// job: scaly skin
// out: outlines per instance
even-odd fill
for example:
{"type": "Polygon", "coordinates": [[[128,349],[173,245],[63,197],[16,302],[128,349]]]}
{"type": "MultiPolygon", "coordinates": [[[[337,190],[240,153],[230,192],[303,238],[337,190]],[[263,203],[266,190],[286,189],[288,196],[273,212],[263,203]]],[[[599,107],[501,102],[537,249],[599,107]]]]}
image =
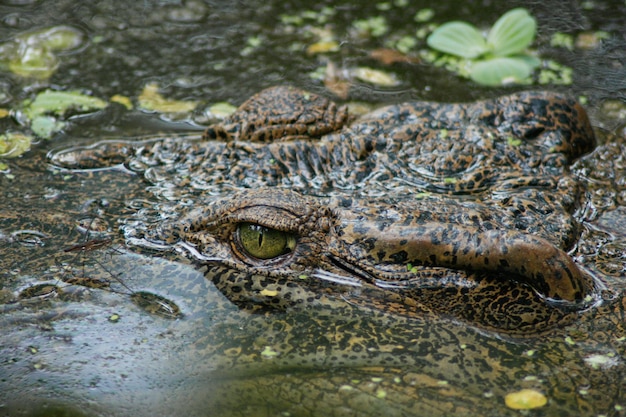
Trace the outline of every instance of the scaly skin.
{"type": "MultiPolygon", "coordinates": [[[[596,284],[566,253],[578,239],[581,227],[574,215],[583,197],[581,185],[569,174],[569,164],[596,145],[585,111],[574,100],[548,92],[525,92],[470,104],[407,103],[383,107],[350,123],[345,109],[324,98],[289,87],[273,87],[247,100],[231,117],[205,131],[203,141],[190,143],[173,140],[148,143],[134,151],[120,143],[121,152],[129,167],[146,166],[145,177],[180,198],[195,198],[195,209],[179,220],[145,232],[148,239],[186,244],[203,263],[215,262],[241,271],[244,281],[251,273],[276,279],[304,275],[381,289],[395,293],[408,308],[407,314],[446,313],[479,326],[514,332],[537,332],[571,316],[570,312],[583,309],[597,300],[596,284]],[[286,232],[295,237],[296,247],[288,254],[261,260],[247,254],[239,242],[237,227],[244,222],[286,232]],[[508,305],[508,317],[493,313],[508,305]]],[[[107,143],[91,149],[53,155],[53,161],[67,163],[100,161],[105,166],[115,153],[115,143],[107,143]]],[[[246,294],[231,294],[230,285],[221,286],[227,296],[241,300],[246,294]]],[[[290,286],[281,293],[287,305],[294,298],[290,286]]],[[[307,299],[318,285],[308,282],[307,299]]]]}

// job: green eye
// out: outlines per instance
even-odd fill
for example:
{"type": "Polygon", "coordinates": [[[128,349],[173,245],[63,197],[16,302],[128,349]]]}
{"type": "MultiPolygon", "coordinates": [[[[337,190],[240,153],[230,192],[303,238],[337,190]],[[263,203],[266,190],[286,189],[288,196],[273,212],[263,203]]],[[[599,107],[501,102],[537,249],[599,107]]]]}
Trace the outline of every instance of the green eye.
{"type": "Polygon", "coordinates": [[[253,257],[260,259],[271,259],[290,252],[294,250],[296,243],[296,238],[293,234],[251,223],[243,223],[238,226],[239,241],[244,250],[253,257]]]}

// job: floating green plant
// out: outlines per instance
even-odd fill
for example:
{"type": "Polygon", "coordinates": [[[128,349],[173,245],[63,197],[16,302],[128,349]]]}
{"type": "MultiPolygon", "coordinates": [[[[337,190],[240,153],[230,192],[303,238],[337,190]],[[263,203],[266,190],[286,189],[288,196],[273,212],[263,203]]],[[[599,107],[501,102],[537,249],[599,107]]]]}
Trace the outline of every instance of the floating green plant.
{"type": "Polygon", "coordinates": [[[467,22],[455,21],[446,23],[434,30],[427,40],[428,45],[435,50],[466,60],[466,73],[459,71],[462,75],[466,75],[479,84],[492,86],[515,83],[526,83],[533,72],[540,64],[539,59],[527,53],[527,49],[533,41],[536,33],[536,21],[524,8],[517,8],[506,13],[500,17],[485,37],[477,28],[467,22]]]}
{"type": "MultiPolygon", "coordinates": [[[[17,132],[6,132],[0,135],[0,158],[13,158],[19,156],[30,149],[32,139],[30,136],[17,132]]],[[[0,167],[0,171],[6,169],[5,167],[0,167]]]]}
{"type": "Polygon", "coordinates": [[[0,66],[21,77],[39,79],[47,79],[53,74],[59,65],[57,53],[75,49],[84,44],[84,36],[82,32],[70,26],[62,25],[25,32],[7,42],[0,44],[0,66]]]}
{"type": "Polygon", "coordinates": [[[107,106],[107,102],[96,97],[89,96],[77,91],[66,91],[44,90],[37,95],[34,99],[24,101],[19,119],[25,125],[29,125],[32,131],[40,138],[48,139],[55,133],[61,130],[65,127],[67,118],[74,114],[85,114],[100,110],[107,106]]]}

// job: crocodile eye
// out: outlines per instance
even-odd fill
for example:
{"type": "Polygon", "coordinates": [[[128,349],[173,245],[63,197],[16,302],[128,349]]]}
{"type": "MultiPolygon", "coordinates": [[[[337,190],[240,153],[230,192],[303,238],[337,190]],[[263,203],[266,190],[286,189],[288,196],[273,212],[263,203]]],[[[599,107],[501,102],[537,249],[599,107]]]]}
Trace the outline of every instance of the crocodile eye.
{"type": "Polygon", "coordinates": [[[251,223],[240,223],[238,227],[237,231],[240,244],[246,253],[252,257],[264,260],[274,258],[293,251],[296,245],[296,238],[293,234],[251,223]]]}

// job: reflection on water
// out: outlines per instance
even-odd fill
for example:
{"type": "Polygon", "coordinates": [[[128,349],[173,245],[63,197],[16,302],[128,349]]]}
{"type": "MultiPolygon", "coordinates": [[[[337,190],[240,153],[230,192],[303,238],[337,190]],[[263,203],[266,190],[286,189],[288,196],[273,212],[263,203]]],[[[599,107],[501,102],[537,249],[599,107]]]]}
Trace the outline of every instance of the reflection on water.
{"type": "MultiPolygon", "coordinates": [[[[547,396],[548,404],[530,415],[624,415],[626,378],[626,337],[623,300],[617,294],[624,291],[624,143],[616,138],[574,167],[590,185],[591,205],[579,216],[588,222],[574,254],[591,272],[608,280],[604,306],[585,313],[585,320],[541,337],[517,339],[498,336],[441,318],[434,320],[409,319],[353,306],[347,293],[332,309],[323,306],[286,312],[245,312],[233,305],[195,268],[175,253],[134,253],[119,236],[120,221],[143,209],[149,218],[155,193],[167,198],[167,190],[152,192],[129,169],[75,172],[48,169],[44,155],[50,147],[88,144],[106,137],[135,136],[154,127],[173,126],[137,111],[128,112],[113,106],[95,115],[75,118],[54,143],[44,143],[19,160],[7,162],[11,173],[0,177],[0,411],[7,415],[204,415],[236,416],[317,415],[520,415],[504,405],[505,395],[527,388],[547,396]]],[[[196,1],[173,4],[143,2],[10,2],[0,3],[0,37],[4,40],[31,29],[64,23],[84,30],[89,42],[82,50],[59,54],[59,68],[48,82],[18,79],[4,71],[0,74],[0,102],[11,108],[41,86],[91,90],[98,98],[120,94],[135,97],[149,80],[158,79],[170,96],[212,103],[225,100],[234,103],[271,84],[287,82],[319,90],[324,89],[308,76],[324,59],[298,54],[307,35],[285,32],[276,17],[293,10],[320,9],[322,5],[297,2],[206,4],[196,1]]],[[[624,122],[594,112],[605,95],[624,97],[623,44],[618,44],[625,4],[614,0],[588,10],[573,2],[550,2],[533,5],[543,31],[547,34],[577,27],[618,33],[596,50],[570,52],[544,44],[543,48],[575,68],[578,75],[571,92],[588,96],[596,125],[615,126],[624,122]]],[[[378,91],[361,83],[352,92],[355,98],[394,103],[412,97],[447,100],[473,99],[502,91],[469,88],[468,84],[434,67],[402,63],[391,68],[403,80],[399,90],[378,91]]],[[[335,20],[317,26],[334,25],[337,33],[347,33],[352,21],[381,13],[382,7],[344,2],[336,2],[335,20]]],[[[475,16],[490,23],[505,10],[486,10],[482,2],[438,4],[441,21],[475,16]]],[[[389,42],[414,31],[416,10],[434,5],[414,3],[410,12],[392,9],[389,42]]],[[[351,48],[332,58],[346,65],[375,65],[362,51],[381,41],[350,41],[351,48]]],[[[1,118],[2,130],[19,128],[12,118],[1,118]]]]}

